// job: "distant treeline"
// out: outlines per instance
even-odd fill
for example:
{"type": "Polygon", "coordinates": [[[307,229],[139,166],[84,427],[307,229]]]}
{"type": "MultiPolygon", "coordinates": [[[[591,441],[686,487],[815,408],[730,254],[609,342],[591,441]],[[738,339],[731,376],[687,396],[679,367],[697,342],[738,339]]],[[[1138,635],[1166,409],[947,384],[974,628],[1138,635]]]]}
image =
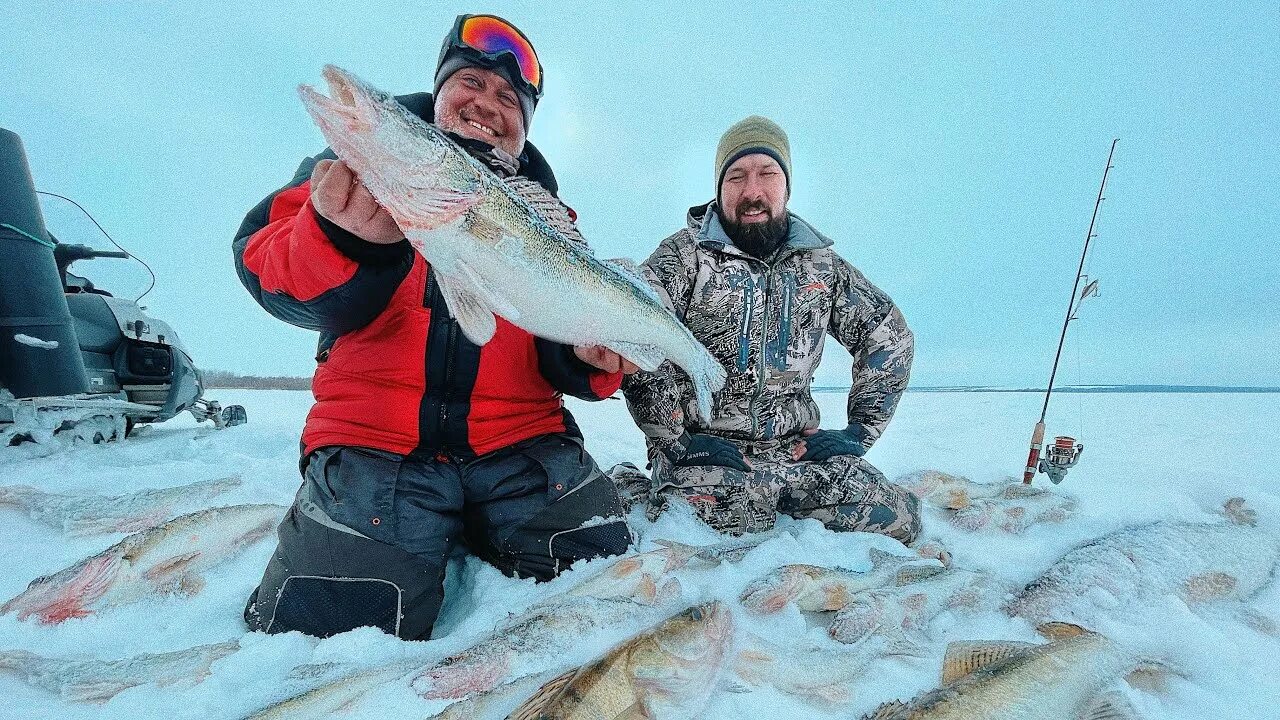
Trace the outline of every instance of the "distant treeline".
{"type": "Polygon", "coordinates": [[[311,390],[311,377],[305,377],[243,375],[226,371],[215,370],[202,372],[207,388],[262,389],[311,390]]]}
{"type": "MultiPolygon", "coordinates": [[[[1264,393],[1273,394],[1280,393],[1280,387],[1264,386],[1210,386],[1188,385],[1127,385],[1056,386],[1054,392],[1086,394],[1115,393],[1264,393]]],[[[1024,388],[977,386],[909,386],[906,391],[914,392],[1027,393],[1045,394],[1045,388],[1024,388]]],[[[833,392],[848,393],[849,386],[812,386],[813,392],[833,392]]]]}

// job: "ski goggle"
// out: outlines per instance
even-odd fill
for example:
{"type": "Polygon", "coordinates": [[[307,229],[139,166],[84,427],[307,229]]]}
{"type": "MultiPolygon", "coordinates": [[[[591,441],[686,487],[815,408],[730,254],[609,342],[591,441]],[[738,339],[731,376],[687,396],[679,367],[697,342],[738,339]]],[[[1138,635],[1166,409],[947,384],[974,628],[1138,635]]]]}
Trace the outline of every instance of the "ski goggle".
{"type": "Polygon", "coordinates": [[[455,23],[454,29],[442,52],[441,59],[452,50],[461,50],[486,61],[513,64],[535,100],[541,97],[543,87],[542,68],[532,44],[517,28],[501,18],[490,15],[460,15],[455,23]]]}

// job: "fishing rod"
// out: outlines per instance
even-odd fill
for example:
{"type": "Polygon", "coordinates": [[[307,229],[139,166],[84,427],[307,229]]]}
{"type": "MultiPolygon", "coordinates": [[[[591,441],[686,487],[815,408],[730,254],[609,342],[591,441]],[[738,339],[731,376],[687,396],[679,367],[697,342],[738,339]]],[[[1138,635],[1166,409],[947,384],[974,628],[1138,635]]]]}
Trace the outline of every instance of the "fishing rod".
{"type": "Polygon", "coordinates": [[[1098,294],[1098,280],[1089,281],[1083,271],[1091,241],[1096,235],[1094,231],[1104,193],[1118,138],[1114,138],[1111,145],[1084,245],[1076,277],[1072,289],[1039,420],[1034,428],[1023,478],[1023,484],[1030,484],[1037,470],[1046,474],[1055,485],[1065,479],[1067,470],[1077,463],[1085,446],[1069,436],[1057,436],[1052,445],[1044,445],[1044,458],[1040,458],[1045,429],[1045,419],[1069,323],[1075,319],[1080,305],[1087,298],[1098,294]],[[1082,279],[1087,281],[1083,290],[1079,290],[1082,279]]]}

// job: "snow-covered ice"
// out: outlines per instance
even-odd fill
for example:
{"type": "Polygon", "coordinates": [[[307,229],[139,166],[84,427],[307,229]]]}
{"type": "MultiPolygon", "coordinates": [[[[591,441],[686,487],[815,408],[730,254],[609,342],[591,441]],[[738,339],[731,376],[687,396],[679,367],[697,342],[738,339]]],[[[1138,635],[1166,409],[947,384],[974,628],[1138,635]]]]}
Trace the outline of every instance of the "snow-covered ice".
{"type": "MultiPolygon", "coordinates": [[[[214,662],[209,677],[161,687],[146,684],[124,690],[103,705],[82,704],[28,684],[12,673],[0,673],[0,718],[240,718],[309,685],[291,673],[297,666],[331,662],[366,668],[416,657],[441,657],[492,631],[502,619],[570,586],[592,568],[578,568],[543,586],[510,578],[474,559],[451,565],[448,599],[431,643],[405,643],[367,628],[322,641],[301,636],[245,634],[240,612],[273,547],[268,539],[211,572],[207,586],[194,598],[158,598],[49,626],[0,616],[0,650],[22,649],[43,655],[116,659],[238,639],[239,650],[214,662]]],[[[1280,407],[1278,394],[1076,394],[1055,399],[1048,431],[1077,436],[1088,450],[1062,486],[1079,500],[1074,514],[1065,522],[1032,525],[1022,533],[968,532],[931,515],[925,532],[944,540],[958,567],[991,572],[1017,587],[1035,578],[1068,550],[1113,530],[1163,519],[1213,523],[1224,499],[1242,495],[1257,513],[1260,527],[1273,534],[1280,528],[1280,491],[1266,428],[1276,428],[1280,407]]],[[[56,453],[30,446],[0,449],[0,485],[30,485],[49,492],[111,495],[238,475],[242,484],[218,497],[216,504],[290,502],[298,483],[297,441],[311,399],[308,393],[284,391],[217,391],[216,400],[246,405],[250,423],[218,432],[184,416],[119,443],[76,446],[56,453]]],[[[1179,671],[1162,694],[1124,691],[1146,718],[1279,717],[1280,678],[1273,670],[1280,640],[1254,630],[1228,608],[1192,609],[1173,596],[1152,599],[1150,613],[1108,621],[1099,629],[1139,654],[1159,658],[1179,671]]],[[[1018,474],[1042,397],[1033,393],[908,393],[885,436],[868,457],[891,478],[932,468],[987,483],[1018,474]]],[[[930,626],[924,656],[879,659],[855,681],[850,700],[840,707],[815,707],[771,689],[718,693],[703,716],[713,718],[772,716],[856,717],[889,699],[906,699],[937,684],[942,652],[951,641],[1038,638],[1028,623],[993,610],[966,616],[940,615],[930,626]]],[[[866,568],[869,548],[904,553],[895,541],[873,535],[830,533],[816,523],[781,521],[791,534],[770,539],[738,562],[676,571],[688,602],[719,598],[733,603],[751,580],[787,562],[866,568]]],[[[58,571],[118,541],[124,534],[73,537],[10,508],[0,508],[0,602],[16,595],[35,577],[58,571]]],[[[597,403],[570,402],[592,452],[603,467],[627,460],[643,465],[643,442],[619,399],[597,403]]],[[[764,617],[737,612],[738,628],[777,643],[817,643],[838,651],[824,630],[831,618],[803,614],[792,606],[764,617]]],[[[377,687],[343,717],[425,717],[442,706],[416,697],[404,677],[377,687]]],[[[630,517],[645,550],[661,537],[695,545],[714,542],[716,535],[685,512],[674,511],[649,524],[638,511],[630,517]]],[[[582,639],[559,666],[586,660],[643,627],[619,626],[582,639]]],[[[1280,621],[1280,589],[1272,581],[1250,605],[1264,616],[1280,621]]],[[[844,415],[844,394],[818,394],[828,426],[844,415]]]]}

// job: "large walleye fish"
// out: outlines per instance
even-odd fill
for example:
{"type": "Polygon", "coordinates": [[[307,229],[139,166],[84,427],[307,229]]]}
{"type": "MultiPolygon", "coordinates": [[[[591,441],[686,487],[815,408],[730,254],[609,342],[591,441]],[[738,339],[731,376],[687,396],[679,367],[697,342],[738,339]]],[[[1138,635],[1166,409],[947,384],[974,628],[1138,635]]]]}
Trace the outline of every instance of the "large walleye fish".
{"type": "Polygon", "coordinates": [[[915,643],[933,618],[946,611],[971,613],[999,609],[1012,590],[994,575],[953,568],[912,584],[874,589],[854,595],[845,607],[839,610],[828,629],[832,638],[841,643],[858,643],[869,637],[879,637],[905,644],[915,643]]]}
{"type": "Polygon", "coordinates": [[[713,544],[704,546],[694,546],[667,539],[658,538],[654,542],[668,549],[683,561],[696,560],[706,564],[717,565],[723,562],[735,563],[764,543],[780,537],[795,538],[790,532],[784,529],[776,527],[767,531],[729,538],[713,544]]]}
{"type": "Polygon", "coordinates": [[[559,601],[539,605],[505,622],[492,633],[470,647],[419,669],[410,684],[418,694],[427,699],[459,699],[492,689],[503,683],[537,672],[572,648],[586,635],[624,623],[656,619],[671,611],[671,606],[678,597],[678,589],[673,597],[660,599],[656,604],[648,605],[621,599],[563,598],[559,601]]]}
{"type": "Polygon", "coordinates": [[[595,661],[564,674],[548,683],[509,716],[513,720],[617,720],[662,717],[695,717],[709,696],[729,651],[733,627],[732,616],[722,604],[714,601],[687,610],[614,648],[595,661]]]}
{"type": "Polygon", "coordinates": [[[394,218],[410,242],[433,267],[448,306],[468,339],[482,346],[496,333],[496,314],[541,338],[576,345],[604,345],[651,372],[666,358],[689,374],[702,417],[710,417],[712,394],[724,385],[725,369],[664,306],[646,282],[621,265],[600,260],[552,226],[516,191],[460,148],[444,132],[415,116],[390,96],[331,64],[323,69],[330,97],[304,84],[299,90],[302,101],[337,155],[357,173],[368,190],[394,218]]]}
{"type": "Polygon", "coordinates": [[[100,609],[134,602],[149,594],[194,594],[204,587],[202,573],[228,559],[250,544],[270,534],[283,515],[285,508],[278,505],[237,505],[205,510],[181,516],[155,528],[133,534],[98,554],[54,574],[34,579],[26,590],[0,607],[0,614],[16,613],[20,621],[34,615],[43,623],[57,623],[70,618],[87,616],[100,609]]]}
{"type": "Polygon", "coordinates": [[[995,530],[1018,535],[1038,523],[1060,523],[1070,518],[1077,508],[1075,499],[1059,490],[1027,485],[1015,479],[1008,482],[982,483],[932,470],[907,475],[898,482],[921,498],[925,505],[938,509],[951,524],[968,531],[995,530]]]}
{"type": "Polygon", "coordinates": [[[248,716],[245,720],[322,720],[332,717],[336,713],[354,708],[371,691],[404,677],[413,671],[419,664],[411,660],[401,660],[390,663],[361,669],[346,673],[306,692],[281,700],[248,716]]]}
{"type": "Polygon", "coordinates": [[[767,573],[748,584],[740,596],[741,603],[753,613],[762,614],[777,612],[792,601],[802,610],[810,612],[839,610],[847,605],[856,593],[888,585],[906,585],[942,572],[946,569],[942,561],[934,557],[925,558],[915,555],[899,556],[872,547],[868,552],[872,567],[865,572],[803,564],[785,565],[767,573]]]}
{"type": "Polygon", "coordinates": [[[941,687],[925,693],[908,702],[889,702],[864,716],[863,720],[1077,720],[1132,720],[1132,709],[1119,693],[1107,691],[1139,663],[1106,637],[1064,625],[1041,629],[1055,639],[1044,645],[1006,642],[956,643],[948,647],[944,662],[941,687]]]}
{"type": "Polygon", "coordinates": [[[854,696],[853,685],[879,658],[896,655],[920,655],[915,649],[881,638],[871,638],[847,647],[830,647],[808,641],[782,646],[750,633],[745,633],[747,647],[737,653],[732,662],[732,674],[749,689],[767,685],[782,693],[822,705],[838,705],[848,702],[854,696]]]}
{"type": "Polygon", "coordinates": [[[119,496],[49,493],[30,486],[21,485],[0,487],[0,506],[10,506],[23,511],[34,520],[74,535],[120,532],[134,532],[154,527],[180,514],[200,509],[211,498],[241,486],[240,476],[230,476],[173,487],[148,489],[119,496]]]}
{"type": "Polygon", "coordinates": [[[1235,497],[1225,504],[1227,523],[1161,522],[1124,529],[1099,538],[1067,553],[1007,605],[1008,612],[1037,623],[1056,619],[1090,625],[1100,613],[1123,611],[1151,598],[1176,594],[1191,605],[1224,599],[1247,599],[1272,580],[1280,559],[1280,541],[1272,534],[1255,526],[1254,512],[1244,506],[1244,500],[1235,497]]]}
{"type": "Polygon", "coordinates": [[[177,683],[198,683],[208,676],[214,662],[237,651],[240,645],[237,640],[162,653],[149,653],[129,658],[114,660],[45,657],[23,650],[0,651],[0,670],[8,670],[23,676],[31,684],[59,694],[65,699],[82,702],[105,702],[123,690],[150,683],[162,687],[177,683]]]}

